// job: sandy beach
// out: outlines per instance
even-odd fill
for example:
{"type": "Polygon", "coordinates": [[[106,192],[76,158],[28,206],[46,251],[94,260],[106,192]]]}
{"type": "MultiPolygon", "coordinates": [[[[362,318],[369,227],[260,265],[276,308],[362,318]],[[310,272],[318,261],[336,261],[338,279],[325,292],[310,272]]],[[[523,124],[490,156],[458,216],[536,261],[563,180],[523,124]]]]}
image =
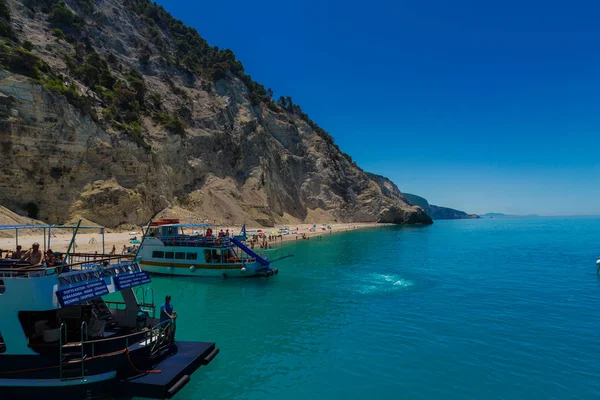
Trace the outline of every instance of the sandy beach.
{"type": "MultiPolygon", "coordinates": [[[[384,226],[390,224],[368,223],[330,223],[331,230],[327,228],[327,224],[317,224],[315,232],[311,231],[313,224],[300,224],[288,227],[292,229],[298,228],[298,234],[289,234],[277,239],[273,244],[289,241],[301,240],[303,233],[309,238],[360,229],[384,226]]],[[[102,253],[102,236],[99,230],[86,229],[78,233],[76,241],[76,252],[91,253],[95,252],[102,253]]],[[[105,253],[109,253],[114,245],[120,254],[124,246],[131,246],[129,242],[135,235],[140,241],[143,233],[142,228],[129,232],[105,232],[104,239],[104,247],[105,253]]],[[[53,251],[66,252],[72,237],[71,230],[53,230],[49,246],[53,251]]],[[[24,230],[19,232],[19,243],[25,249],[29,249],[34,242],[39,242],[43,248],[44,236],[40,229],[36,232],[24,230]]],[[[12,237],[0,237],[0,249],[13,251],[16,246],[16,240],[13,232],[12,237]]],[[[271,228],[264,228],[247,226],[247,230],[259,229],[268,235],[272,232],[277,232],[277,227],[271,228]]],[[[224,229],[237,234],[241,231],[241,226],[222,226],[215,230],[224,229]]],[[[6,230],[5,234],[11,232],[6,230]]]]}

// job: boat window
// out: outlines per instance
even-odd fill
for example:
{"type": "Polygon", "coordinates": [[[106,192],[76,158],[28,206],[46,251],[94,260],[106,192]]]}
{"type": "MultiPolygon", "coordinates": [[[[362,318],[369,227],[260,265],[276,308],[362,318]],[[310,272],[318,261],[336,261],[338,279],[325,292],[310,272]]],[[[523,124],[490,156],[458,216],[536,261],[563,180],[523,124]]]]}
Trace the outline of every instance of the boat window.
{"type": "Polygon", "coordinates": [[[175,259],[186,259],[186,253],[182,252],[176,252],[175,255],[175,259]]]}
{"type": "Polygon", "coordinates": [[[163,258],[164,256],[164,252],[162,251],[153,251],[152,256],[154,258],[163,258]]]}
{"type": "Polygon", "coordinates": [[[168,259],[173,259],[174,257],[174,252],[165,252],[165,258],[168,259]]]}
{"type": "Polygon", "coordinates": [[[186,259],[189,260],[197,260],[197,253],[187,253],[186,255],[186,259]]]}
{"type": "Polygon", "coordinates": [[[215,249],[209,250],[208,249],[204,251],[204,256],[206,263],[220,263],[221,261],[221,252],[218,250],[213,250],[215,249]]]}

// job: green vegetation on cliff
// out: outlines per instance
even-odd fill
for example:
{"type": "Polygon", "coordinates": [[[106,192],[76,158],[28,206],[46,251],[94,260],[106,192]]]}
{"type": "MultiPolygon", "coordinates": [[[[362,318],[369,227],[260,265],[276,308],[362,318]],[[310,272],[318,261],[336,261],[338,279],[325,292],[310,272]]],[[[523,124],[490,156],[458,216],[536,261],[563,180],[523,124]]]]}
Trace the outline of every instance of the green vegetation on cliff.
{"type": "MultiPolygon", "coordinates": [[[[238,77],[244,82],[249,92],[249,99],[253,105],[258,106],[263,104],[276,113],[284,110],[301,118],[324,139],[338,150],[330,134],[314,122],[289,96],[280,98],[276,104],[273,100],[273,91],[252,79],[250,75],[246,74],[242,63],[236,59],[235,54],[229,49],[220,49],[215,46],[210,46],[206,40],[193,28],[185,26],[181,21],[176,19],[161,6],[148,0],[126,0],[125,4],[138,15],[139,19],[146,25],[146,31],[150,39],[156,41],[162,50],[161,62],[173,65],[184,70],[195,73],[207,80],[212,81],[228,78],[228,74],[238,77]],[[174,51],[170,51],[165,42],[165,38],[171,36],[175,42],[174,51]],[[167,58],[163,57],[165,53],[170,54],[167,58]]],[[[351,157],[345,154],[345,157],[351,161],[351,157]]]]}
{"type": "MultiPolygon", "coordinates": [[[[112,66],[119,66],[115,58],[107,61],[94,50],[86,20],[92,17],[95,4],[93,0],[76,0],[75,3],[80,12],[78,16],[63,0],[28,0],[23,3],[34,12],[44,14],[57,40],[65,39],[73,45],[72,53],[62,52],[66,63],[73,77],[89,88],[86,94],[78,93],[77,86],[44,65],[44,74],[40,73],[41,61],[31,51],[31,47],[21,48],[12,39],[10,10],[5,0],[0,0],[0,35],[9,39],[11,49],[0,54],[0,66],[13,72],[23,74],[37,80],[42,80],[47,88],[66,97],[70,103],[96,120],[96,112],[100,110],[101,122],[126,133],[143,148],[150,148],[141,131],[141,119],[145,114],[174,134],[184,135],[186,126],[180,115],[169,115],[162,112],[160,100],[145,105],[147,91],[142,73],[133,69],[119,79],[112,66]],[[94,98],[101,98],[102,104],[94,104],[94,98]]],[[[193,28],[184,25],[180,20],[176,19],[161,6],[148,0],[125,0],[124,5],[135,14],[147,37],[155,45],[141,44],[140,66],[147,69],[152,61],[176,68],[184,72],[198,75],[205,83],[203,87],[210,92],[211,82],[238,77],[247,87],[249,100],[256,108],[263,105],[273,112],[294,115],[303,120],[336,151],[340,151],[330,134],[313,121],[289,96],[281,96],[275,103],[272,90],[253,80],[231,50],[212,46],[193,28]]],[[[342,153],[351,163],[352,159],[348,154],[342,153]]]]}
{"type": "Polygon", "coordinates": [[[11,24],[11,20],[10,11],[8,6],[5,0],[0,0],[0,36],[5,37],[12,38],[13,36],[11,24]]]}

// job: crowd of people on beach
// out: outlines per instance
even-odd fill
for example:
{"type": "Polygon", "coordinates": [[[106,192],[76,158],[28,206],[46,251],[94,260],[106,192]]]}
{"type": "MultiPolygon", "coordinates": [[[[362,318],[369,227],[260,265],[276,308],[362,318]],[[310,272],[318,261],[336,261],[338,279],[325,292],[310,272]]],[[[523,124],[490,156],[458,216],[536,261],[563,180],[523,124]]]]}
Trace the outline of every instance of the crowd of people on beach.
{"type": "MultiPolygon", "coordinates": [[[[124,255],[133,254],[137,252],[138,247],[137,245],[129,246],[123,245],[123,247],[120,253],[118,254],[124,255]]],[[[116,245],[113,245],[113,246],[109,254],[110,255],[115,255],[117,254],[117,250],[116,245]]]]}
{"type": "Polygon", "coordinates": [[[279,239],[280,241],[284,240],[282,235],[264,235],[260,235],[252,236],[248,239],[250,244],[250,248],[253,249],[257,246],[261,249],[272,249],[271,242],[275,242],[279,239]]]}

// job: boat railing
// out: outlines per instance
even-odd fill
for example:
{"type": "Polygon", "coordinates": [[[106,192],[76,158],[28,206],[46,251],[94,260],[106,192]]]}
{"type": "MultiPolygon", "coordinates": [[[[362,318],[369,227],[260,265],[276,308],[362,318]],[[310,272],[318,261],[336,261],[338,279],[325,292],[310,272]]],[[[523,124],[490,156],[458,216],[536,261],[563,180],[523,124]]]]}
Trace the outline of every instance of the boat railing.
{"type": "Polygon", "coordinates": [[[136,288],[135,295],[136,299],[140,299],[139,293],[141,292],[142,301],[138,303],[138,307],[139,306],[141,310],[147,312],[148,314],[152,313],[152,318],[155,318],[155,311],[154,290],[152,287],[145,288],[142,286],[136,288]],[[146,294],[150,292],[150,302],[146,302],[146,294]]]}
{"type": "Polygon", "coordinates": [[[175,335],[176,325],[175,323],[176,319],[172,319],[170,320],[164,321],[151,328],[149,331],[149,338],[151,347],[151,353],[152,355],[166,347],[174,343],[175,339],[175,335]]]}
{"type": "MultiPolygon", "coordinates": [[[[127,309],[127,303],[120,301],[112,301],[104,300],[107,307],[113,310],[120,311],[127,309]]],[[[154,318],[156,305],[153,303],[148,303],[142,302],[137,304],[143,312],[144,311],[152,314],[152,318],[154,318]]]]}
{"type": "Polygon", "coordinates": [[[113,255],[109,254],[85,253],[70,253],[69,257],[70,261],[69,266],[78,266],[79,269],[86,269],[114,264],[119,264],[128,261],[132,261],[136,255],[130,254],[117,254],[113,255]]]}
{"type": "Polygon", "coordinates": [[[59,340],[59,376],[62,381],[63,372],[62,370],[63,364],[63,353],[64,343],[67,343],[68,339],[67,338],[67,328],[65,323],[61,323],[59,333],[60,333],[59,340]],[[63,331],[64,333],[64,342],[63,339],[63,331]]]}
{"type": "Polygon", "coordinates": [[[52,267],[48,268],[44,267],[39,267],[20,266],[12,268],[0,268],[0,278],[33,278],[56,274],[58,267],[52,267]]]}
{"type": "MultiPolygon", "coordinates": [[[[80,274],[87,272],[92,274],[86,278],[90,279],[97,278],[98,270],[102,269],[103,273],[99,274],[103,276],[115,275],[121,272],[136,272],[140,270],[139,266],[133,260],[134,256],[127,256],[121,255],[112,257],[102,258],[90,263],[85,261],[75,262],[48,267],[44,264],[41,266],[33,266],[13,264],[7,267],[0,268],[0,278],[37,278],[52,275],[58,275],[60,279],[74,274],[84,278],[86,277],[80,274]]],[[[74,282],[69,279],[69,284],[78,282],[74,282]]]]}
{"type": "Polygon", "coordinates": [[[88,325],[86,321],[82,321],[80,328],[81,348],[81,376],[84,377],[85,375],[85,370],[84,363],[86,355],[85,354],[85,348],[84,343],[89,340],[88,339],[88,325]]]}
{"type": "Polygon", "coordinates": [[[126,309],[127,303],[125,302],[115,301],[111,301],[105,300],[104,302],[108,308],[119,311],[122,310],[126,309]],[[122,309],[121,307],[122,305],[122,309]]]}
{"type": "Polygon", "coordinates": [[[175,319],[162,322],[152,327],[124,335],[113,337],[88,340],[87,322],[82,322],[81,327],[81,342],[68,343],[66,339],[66,325],[61,323],[61,336],[59,344],[59,354],[61,361],[63,356],[63,349],[68,348],[77,347],[81,346],[81,356],[82,364],[84,359],[88,357],[84,350],[89,350],[90,357],[93,358],[98,354],[95,353],[96,345],[106,345],[111,342],[123,341],[123,346],[120,350],[126,350],[130,345],[142,342],[146,346],[150,346],[151,355],[175,342],[175,327],[176,329],[175,319]],[[63,341],[63,331],[65,339],[63,341]]]}
{"type": "Polygon", "coordinates": [[[229,237],[225,236],[224,237],[212,236],[208,237],[204,236],[184,235],[178,236],[170,236],[166,237],[162,236],[158,236],[158,239],[162,241],[165,246],[184,247],[222,247],[231,246],[232,243],[229,237]]]}

